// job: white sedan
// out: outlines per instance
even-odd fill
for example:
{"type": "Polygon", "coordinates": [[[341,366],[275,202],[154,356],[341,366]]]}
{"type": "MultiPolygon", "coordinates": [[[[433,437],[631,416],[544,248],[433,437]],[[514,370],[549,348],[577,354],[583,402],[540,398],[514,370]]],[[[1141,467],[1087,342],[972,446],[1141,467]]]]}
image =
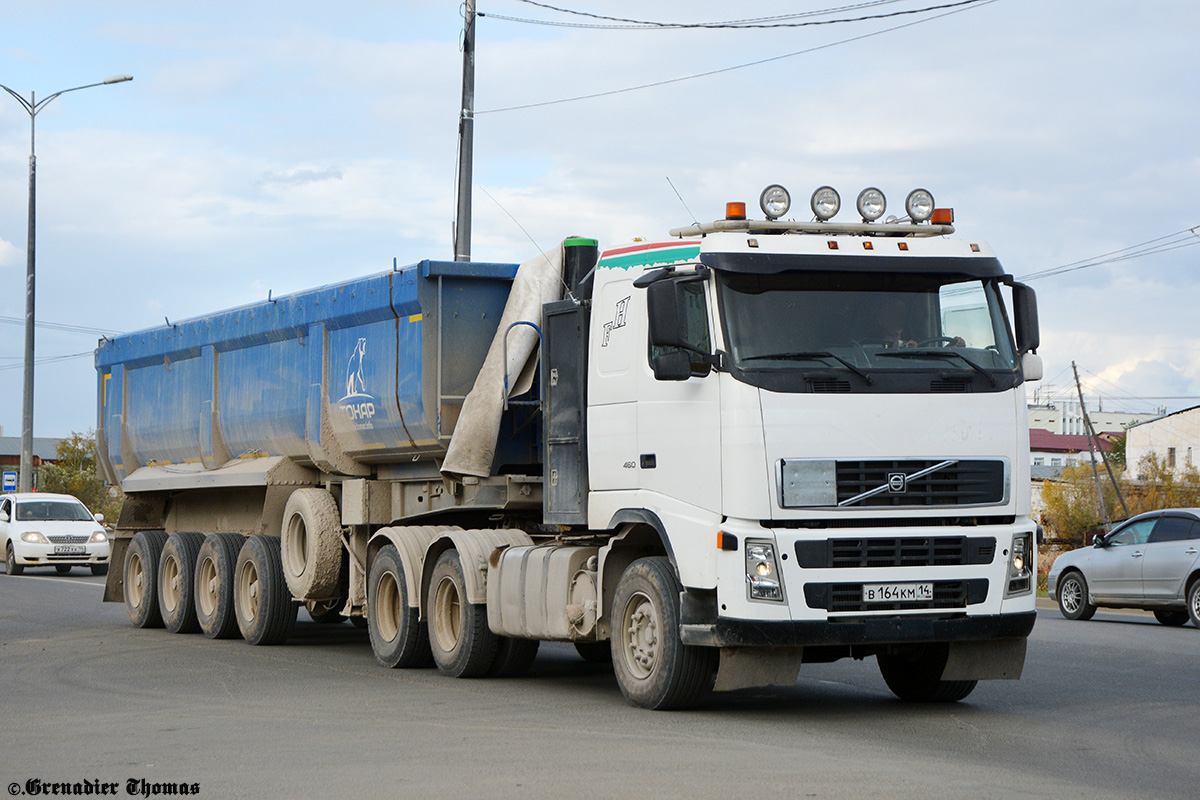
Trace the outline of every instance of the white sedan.
{"type": "Polygon", "coordinates": [[[6,572],[10,575],[20,575],[26,567],[53,566],[60,573],[67,573],[75,566],[88,566],[94,576],[107,573],[111,548],[107,536],[100,524],[103,515],[92,515],[78,499],[70,495],[39,493],[19,493],[0,496],[0,545],[4,549],[6,572]]]}

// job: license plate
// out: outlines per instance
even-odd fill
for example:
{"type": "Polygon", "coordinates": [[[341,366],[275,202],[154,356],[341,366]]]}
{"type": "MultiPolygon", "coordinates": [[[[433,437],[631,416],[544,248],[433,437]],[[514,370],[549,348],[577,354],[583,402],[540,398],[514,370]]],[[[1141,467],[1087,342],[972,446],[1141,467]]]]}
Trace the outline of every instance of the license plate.
{"type": "Polygon", "coordinates": [[[54,548],[54,554],[84,554],[86,550],[85,546],[73,545],[56,545],[54,548]]]}
{"type": "Polygon", "coordinates": [[[930,581],[922,583],[899,583],[863,584],[862,597],[863,602],[910,602],[931,601],[933,597],[933,585],[930,581]]]}

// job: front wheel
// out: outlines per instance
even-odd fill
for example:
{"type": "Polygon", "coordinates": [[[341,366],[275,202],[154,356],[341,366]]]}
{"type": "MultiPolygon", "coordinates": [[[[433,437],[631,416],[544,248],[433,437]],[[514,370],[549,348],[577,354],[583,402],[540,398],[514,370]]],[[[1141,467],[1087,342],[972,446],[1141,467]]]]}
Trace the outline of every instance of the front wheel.
{"type": "Polygon", "coordinates": [[[6,556],[5,560],[6,572],[9,575],[18,576],[23,574],[25,567],[17,562],[14,550],[11,541],[6,545],[6,556]]]}
{"type": "Polygon", "coordinates": [[[1087,620],[1092,618],[1096,612],[1096,607],[1088,602],[1088,594],[1087,583],[1082,574],[1075,570],[1064,575],[1059,582],[1057,594],[1060,611],[1065,618],[1072,620],[1087,620]]]}
{"type": "Polygon", "coordinates": [[[956,702],[962,700],[972,692],[977,684],[977,680],[941,680],[949,655],[949,645],[942,643],[921,645],[905,648],[895,653],[879,653],[877,659],[881,673],[890,690],[902,700],[918,702],[956,702]]]}
{"type": "Polygon", "coordinates": [[[714,684],[719,656],[718,649],[684,645],[679,638],[679,600],[681,588],[670,563],[664,556],[638,559],[625,570],[617,586],[613,604],[612,659],[618,684],[626,698],[635,705],[653,709],[682,709],[694,706],[707,696],[714,684]]]}
{"type": "Polygon", "coordinates": [[[1190,586],[1187,593],[1187,606],[1188,614],[1193,625],[1200,628],[1200,578],[1196,578],[1190,586]]]}

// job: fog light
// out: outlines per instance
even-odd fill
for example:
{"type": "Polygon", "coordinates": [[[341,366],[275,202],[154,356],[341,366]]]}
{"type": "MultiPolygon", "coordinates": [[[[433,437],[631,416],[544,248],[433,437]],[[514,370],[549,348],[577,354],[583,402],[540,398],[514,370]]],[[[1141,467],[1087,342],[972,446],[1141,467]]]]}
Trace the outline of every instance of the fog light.
{"type": "Polygon", "coordinates": [[[914,223],[923,222],[932,216],[934,208],[934,199],[929,191],[922,189],[917,189],[910,192],[905,202],[906,213],[914,223]]]}
{"type": "Polygon", "coordinates": [[[814,191],[810,201],[810,207],[815,217],[821,221],[827,221],[836,215],[840,208],[840,198],[836,190],[828,186],[823,186],[814,191]]]}
{"type": "Polygon", "coordinates": [[[760,196],[760,207],[766,216],[768,220],[775,220],[787,213],[790,207],[790,196],[786,189],[779,185],[772,185],[765,188],[760,196]]]}
{"type": "Polygon", "coordinates": [[[872,222],[882,216],[886,209],[886,200],[883,194],[878,188],[868,187],[859,194],[856,204],[858,212],[866,222],[872,222]]]}

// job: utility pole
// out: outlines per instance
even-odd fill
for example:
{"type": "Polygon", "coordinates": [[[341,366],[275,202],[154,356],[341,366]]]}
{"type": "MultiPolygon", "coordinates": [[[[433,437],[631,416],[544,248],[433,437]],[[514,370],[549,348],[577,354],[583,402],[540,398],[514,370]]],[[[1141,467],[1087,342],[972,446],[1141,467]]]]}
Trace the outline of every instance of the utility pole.
{"type": "Polygon", "coordinates": [[[1089,460],[1094,478],[1097,499],[1106,531],[1111,529],[1111,522],[1103,497],[1101,483],[1096,465],[1093,449],[1099,449],[1098,443],[1094,443],[1093,437],[1094,435],[1087,414],[1075,361],[1071,361],[1076,386],[1089,444],[1089,460]]]}
{"type": "Polygon", "coordinates": [[[464,9],[463,63],[462,78],[462,96],[459,129],[458,169],[456,215],[454,235],[454,261],[471,261],[473,122],[475,53],[475,0],[465,0],[464,9]]]}

